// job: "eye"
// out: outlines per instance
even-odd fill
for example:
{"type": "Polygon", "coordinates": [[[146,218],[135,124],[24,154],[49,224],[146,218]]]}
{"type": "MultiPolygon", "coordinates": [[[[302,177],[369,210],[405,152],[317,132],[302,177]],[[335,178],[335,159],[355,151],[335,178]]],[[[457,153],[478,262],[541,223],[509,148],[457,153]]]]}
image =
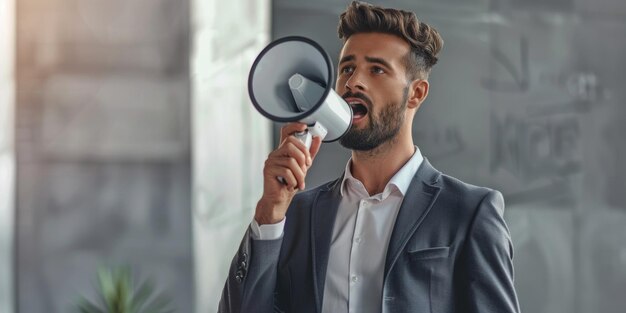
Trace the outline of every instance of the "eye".
{"type": "Polygon", "coordinates": [[[371,70],[372,73],[377,74],[384,74],[385,72],[386,71],[382,68],[378,66],[373,66],[371,70]]]}
{"type": "Polygon", "coordinates": [[[340,72],[341,74],[345,74],[352,73],[354,69],[352,66],[346,66],[342,68],[341,68],[340,72]]]}

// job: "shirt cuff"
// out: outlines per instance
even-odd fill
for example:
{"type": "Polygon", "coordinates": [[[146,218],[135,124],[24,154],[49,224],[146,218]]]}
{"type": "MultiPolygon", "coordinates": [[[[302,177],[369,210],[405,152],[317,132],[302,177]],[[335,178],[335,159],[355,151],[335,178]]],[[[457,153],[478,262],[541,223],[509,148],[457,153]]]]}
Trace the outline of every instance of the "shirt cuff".
{"type": "Polygon", "coordinates": [[[283,236],[284,228],[286,217],[279,222],[274,224],[269,224],[259,225],[254,218],[250,225],[252,238],[254,240],[274,240],[279,239],[283,236]]]}

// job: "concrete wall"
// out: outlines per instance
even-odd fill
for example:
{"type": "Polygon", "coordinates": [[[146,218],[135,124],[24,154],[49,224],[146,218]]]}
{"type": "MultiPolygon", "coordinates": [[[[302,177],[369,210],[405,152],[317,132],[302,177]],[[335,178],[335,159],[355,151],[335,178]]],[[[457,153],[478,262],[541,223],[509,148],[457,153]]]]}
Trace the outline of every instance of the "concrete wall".
{"type": "Polygon", "coordinates": [[[15,39],[15,4],[13,0],[0,0],[0,196],[0,312],[13,312],[14,308],[14,235],[15,209],[14,205],[15,183],[14,125],[15,85],[14,59],[15,39]]]}
{"type": "Polygon", "coordinates": [[[238,246],[246,227],[251,221],[255,206],[262,192],[262,171],[263,163],[271,147],[270,124],[251,105],[247,92],[247,79],[249,70],[255,57],[269,40],[270,1],[242,0],[227,1],[209,0],[196,0],[192,2],[193,47],[191,58],[193,136],[193,222],[196,301],[195,312],[215,312],[228,271],[229,264],[238,246]]]}
{"type": "Polygon", "coordinates": [[[80,296],[95,298],[96,269],[100,266],[131,265],[138,278],[152,278],[159,290],[168,293],[177,312],[191,312],[193,305],[193,278],[191,232],[191,176],[189,52],[189,5],[188,1],[148,0],[133,1],[67,0],[20,0],[17,4],[17,118],[16,122],[17,172],[17,219],[18,261],[16,265],[18,312],[71,312],[80,296]]]}

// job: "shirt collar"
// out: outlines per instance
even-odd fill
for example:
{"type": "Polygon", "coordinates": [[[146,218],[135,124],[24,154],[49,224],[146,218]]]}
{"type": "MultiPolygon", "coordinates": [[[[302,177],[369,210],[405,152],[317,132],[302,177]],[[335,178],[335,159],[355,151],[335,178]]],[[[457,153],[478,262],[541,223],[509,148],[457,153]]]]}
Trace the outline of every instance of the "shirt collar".
{"type": "MultiPolygon", "coordinates": [[[[382,199],[386,198],[392,191],[391,187],[395,186],[400,192],[404,196],[415,174],[423,161],[423,157],[418,147],[415,145],[415,151],[413,155],[403,166],[390,180],[385,187],[382,199]]],[[[346,164],[344,177],[341,184],[340,193],[343,198],[345,192],[344,189],[348,188],[348,182],[355,184],[360,184],[362,187],[362,183],[352,175],[350,169],[352,161],[352,157],[346,164]]]]}

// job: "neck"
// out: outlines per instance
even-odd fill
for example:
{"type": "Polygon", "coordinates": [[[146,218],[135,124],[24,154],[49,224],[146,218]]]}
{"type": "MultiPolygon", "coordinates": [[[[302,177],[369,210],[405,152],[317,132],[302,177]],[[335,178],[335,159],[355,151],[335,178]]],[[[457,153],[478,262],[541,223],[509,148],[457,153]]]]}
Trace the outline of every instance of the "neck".
{"type": "Polygon", "coordinates": [[[382,192],[389,181],[409,160],[415,152],[415,148],[412,139],[412,135],[403,136],[399,133],[396,137],[372,150],[366,151],[352,151],[351,173],[357,179],[362,182],[369,194],[372,195],[382,192]]]}

